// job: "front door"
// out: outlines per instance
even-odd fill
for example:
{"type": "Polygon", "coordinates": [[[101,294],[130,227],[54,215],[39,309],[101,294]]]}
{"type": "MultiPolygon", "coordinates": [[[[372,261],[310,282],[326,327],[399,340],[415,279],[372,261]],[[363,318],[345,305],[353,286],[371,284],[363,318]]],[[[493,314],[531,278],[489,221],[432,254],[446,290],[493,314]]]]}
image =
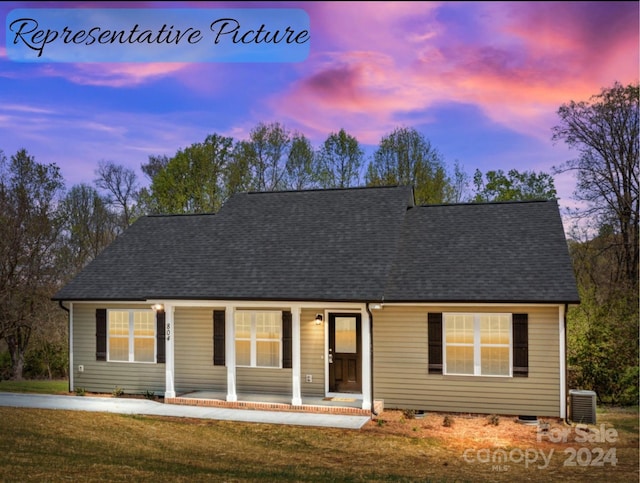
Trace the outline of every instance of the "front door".
{"type": "Polygon", "coordinates": [[[329,392],[361,393],[362,389],[361,377],[361,314],[335,313],[329,313],[329,392]]]}

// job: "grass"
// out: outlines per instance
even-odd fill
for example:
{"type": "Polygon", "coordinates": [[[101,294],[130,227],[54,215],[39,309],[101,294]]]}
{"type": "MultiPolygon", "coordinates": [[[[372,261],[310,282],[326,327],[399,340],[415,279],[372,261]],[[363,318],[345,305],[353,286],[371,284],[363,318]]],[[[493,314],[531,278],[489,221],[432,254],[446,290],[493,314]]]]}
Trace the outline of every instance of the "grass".
{"type": "Polygon", "coordinates": [[[52,394],[67,394],[69,390],[69,383],[65,380],[26,380],[20,381],[4,380],[0,380],[0,392],[22,392],[29,393],[52,394]]]}
{"type": "MultiPolygon", "coordinates": [[[[132,416],[76,411],[0,408],[0,482],[49,481],[125,482],[136,481],[169,481],[186,482],[215,481],[244,482],[257,481],[334,482],[389,481],[400,482],[565,481],[582,482],[597,481],[638,482],[638,410],[599,410],[597,429],[603,424],[617,431],[619,438],[613,443],[576,443],[570,438],[567,443],[537,442],[535,428],[519,425],[510,418],[502,415],[499,426],[489,424],[486,417],[454,416],[455,424],[448,428],[442,426],[443,414],[430,413],[423,418],[408,420],[401,411],[387,411],[359,431],[160,417],[132,416]],[[502,464],[480,461],[479,455],[499,449],[509,452],[544,451],[553,456],[545,469],[537,468],[541,461],[528,465],[523,461],[502,464]],[[566,466],[569,450],[582,451],[582,462],[593,462],[596,449],[601,447],[606,451],[615,449],[616,464],[566,466]],[[465,460],[464,455],[470,449],[475,462],[465,460]]],[[[25,389],[42,393],[42,385],[25,382],[25,389]]],[[[560,421],[551,424],[554,429],[574,430],[560,421]]],[[[0,390],[8,390],[2,381],[0,390]]],[[[11,385],[16,391],[21,385],[11,385]]]]}

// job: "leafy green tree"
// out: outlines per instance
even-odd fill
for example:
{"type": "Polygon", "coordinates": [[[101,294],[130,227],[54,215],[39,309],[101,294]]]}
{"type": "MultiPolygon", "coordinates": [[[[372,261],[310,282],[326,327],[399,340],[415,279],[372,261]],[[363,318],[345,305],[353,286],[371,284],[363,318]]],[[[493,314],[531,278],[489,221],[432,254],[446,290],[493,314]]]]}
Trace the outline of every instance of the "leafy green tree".
{"type": "Polygon", "coordinates": [[[303,189],[311,186],[313,177],[313,150],[309,141],[303,134],[293,133],[280,123],[275,122],[270,124],[260,123],[250,132],[249,139],[237,142],[234,148],[233,160],[229,163],[226,178],[227,194],[231,194],[242,191],[272,191],[290,189],[303,189]]]}
{"type": "Polygon", "coordinates": [[[250,131],[249,140],[240,141],[236,147],[236,156],[243,158],[238,164],[249,168],[251,182],[251,190],[258,191],[272,191],[286,188],[286,165],[288,154],[291,144],[291,133],[281,124],[276,122],[271,124],[261,123],[250,131]]]}
{"type": "Polygon", "coordinates": [[[57,206],[65,186],[58,167],[53,164],[46,165],[37,163],[23,148],[8,160],[0,151],[0,308],[0,338],[6,342],[10,354],[13,378],[22,379],[26,353],[34,327],[40,322],[41,315],[52,308],[50,299],[59,281],[56,260],[56,250],[62,225],[57,206]]]}
{"type": "Polygon", "coordinates": [[[233,153],[233,138],[213,134],[207,136],[203,143],[196,143],[177,152],[164,167],[159,166],[153,177],[150,187],[144,194],[143,202],[150,212],[171,214],[216,212],[224,200],[224,173],[233,153]]]}
{"type": "Polygon", "coordinates": [[[360,178],[360,171],[363,165],[364,159],[364,152],[356,138],[346,133],[342,128],[339,132],[330,134],[324,142],[318,154],[318,161],[316,171],[316,176],[321,187],[326,188],[342,188],[358,186],[360,178]]]}
{"type": "Polygon", "coordinates": [[[581,306],[569,308],[568,318],[569,363],[575,367],[575,382],[583,388],[595,390],[603,402],[637,404],[639,367],[638,236],[639,87],[637,83],[624,86],[616,82],[613,87],[604,89],[587,102],[570,102],[561,106],[558,112],[560,123],[553,128],[553,139],[563,141],[579,152],[578,157],[556,168],[556,172],[575,172],[578,182],[574,197],[583,205],[572,213],[577,221],[571,246],[572,257],[581,298],[581,306]]]}
{"type": "Polygon", "coordinates": [[[285,167],[286,171],[286,189],[299,190],[308,188],[314,185],[314,164],[315,154],[312,146],[309,140],[303,134],[297,133],[292,136],[290,149],[285,167]]]}
{"type": "Polygon", "coordinates": [[[404,185],[413,185],[417,204],[434,204],[450,201],[452,187],[441,155],[422,134],[412,128],[397,128],[392,133],[383,137],[368,167],[365,178],[367,186],[404,185]]]}
{"type": "Polygon", "coordinates": [[[552,176],[542,172],[528,171],[520,172],[512,168],[505,174],[503,170],[487,171],[484,177],[480,170],[476,170],[474,177],[475,193],[474,202],[508,201],[521,200],[555,199],[557,195],[552,176]]]}
{"type": "Polygon", "coordinates": [[[597,236],[586,242],[572,241],[569,245],[578,284],[581,304],[569,309],[567,321],[568,352],[567,356],[569,367],[573,374],[572,387],[594,390],[601,402],[613,404],[637,404],[640,395],[638,383],[639,377],[638,360],[640,356],[638,340],[638,295],[614,283],[616,261],[613,252],[604,249],[611,243],[612,231],[606,227],[597,236]]]}
{"type": "Polygon", "coordinates": [[[250,144],[242,141],[235,144],[231,158],[225,167],[224,172],[224,195],[226,200],[232,195],[237,193],[251,191],[253,188],[253,182],[251,165],[252,149],[250,144]]]}

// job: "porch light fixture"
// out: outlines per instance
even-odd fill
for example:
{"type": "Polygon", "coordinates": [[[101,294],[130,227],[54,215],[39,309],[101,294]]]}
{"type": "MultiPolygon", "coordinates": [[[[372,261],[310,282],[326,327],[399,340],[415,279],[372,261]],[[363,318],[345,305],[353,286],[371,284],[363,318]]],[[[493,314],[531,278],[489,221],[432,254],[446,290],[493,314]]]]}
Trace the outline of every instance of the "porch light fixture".
{"type": "Polygon", "coordinates": [[[381,310],[383,306],[381,303],[374,303],[370,305],[370,308],[373,310],[381,310]]]}
{"type": "Polygon", "coordinates": [[[163,310],[163,305],[158,303],[157,304],[153,304],[151,307],[153,311],[158,311],[163,310]]]}
{"type": "Polygon", "coordinates": [[[323,320],[323,318],[322,314],[317,314],[315,320],[315,324],[317,325],[321,325],[323,320]]]}

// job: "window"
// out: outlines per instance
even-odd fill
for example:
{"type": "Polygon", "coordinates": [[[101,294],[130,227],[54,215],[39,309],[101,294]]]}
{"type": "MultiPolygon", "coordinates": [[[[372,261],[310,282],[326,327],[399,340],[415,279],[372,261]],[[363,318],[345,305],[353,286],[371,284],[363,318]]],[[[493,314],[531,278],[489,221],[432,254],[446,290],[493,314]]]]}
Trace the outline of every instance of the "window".
{"type": "Polygon", "coordinates": [[[282,367],[281,357],[282,329],[282,312],[269,312],[235,311],[235,328],[236,362],[237,366],[256,367],[265,367],[278,368],[282,367]]]}
{"type": "Polygon", "coordinates": [[[107,340],[108,344],[108,361],[136,362],[156,362],[156,314],[151,310],[108,310],[107,340]]]}
{"type": "Polygon", "coordinates": [[[444,373],[456,375],[511,376],[512,318],[511,314],[480,314],[458,313],[444,313],[443,335],[444,341],[444,373]]]}

